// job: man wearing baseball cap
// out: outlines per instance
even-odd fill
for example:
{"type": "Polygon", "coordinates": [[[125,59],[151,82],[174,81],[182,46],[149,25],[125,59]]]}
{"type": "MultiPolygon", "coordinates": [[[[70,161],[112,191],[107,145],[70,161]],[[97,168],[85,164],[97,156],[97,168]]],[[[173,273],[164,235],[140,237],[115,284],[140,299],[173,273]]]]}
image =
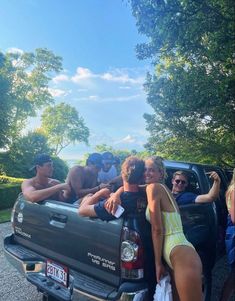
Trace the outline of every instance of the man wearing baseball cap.
{"type": "Polygon", "coordinates": [[[47,199],[51,199],[61,201],[65,201],[66,199],[64,195],[64,191],[70,191],[70,186],[66,183],[61,183],[57,180],[51,178],[53,171],[53,164],[52,160],[50,156],[46,154],[37,154],[34,159],[33,165],[29,170],[35,170],[36,174],[35,177],[28,179],[24,180],[21,186],[22,192],[26,200],[33,202],[38,202],[47,199]]]}
{"type": "Polygon", "coordinates": [[[102,154],[102,167],[98,174],[98,178],[100,183],[108,183],[112,180],[117,177],[117,171],[114,165],[114,157],[112,153],[107,151],[102,154]]]}
{"type": "Polygon", "coordinates": [[[66,182],[69,184],[72,189],[71,193],[67,194],[66,192],[66,197],[71,198],[69,199],[77,200],[82,198],[86,195],[91,193],[95,193],[103,188],[110,188],[110,184],[98,184],[98,173],[102,166],[102,158],[101,154],[97,153],[93,153],[89,155],[89,156],[86,162],[86,166],[81,166],[77,165],[71,168],[68,174],[66,182]]]}

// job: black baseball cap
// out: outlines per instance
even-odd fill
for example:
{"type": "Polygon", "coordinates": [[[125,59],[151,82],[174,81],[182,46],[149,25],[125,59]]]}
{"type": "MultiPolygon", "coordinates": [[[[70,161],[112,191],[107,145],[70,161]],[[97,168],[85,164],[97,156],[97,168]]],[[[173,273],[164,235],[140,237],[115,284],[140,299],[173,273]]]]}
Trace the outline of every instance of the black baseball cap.
{"type": "Polygon", "coordinates": [[[87,160],[87,164],[90,163],[98,167],[99,168],[103,167],[102,166],[102,158],[101,154],[97,153],[94,153],[90,154],[87,160]]]}
{"type": "Polygon", "coordinates": [[[33,165],[29,170],[31,171],[38,165],[42,166],[43,164],[48,162],[52,162],[52,161],[51,157],[47,154],[37,154],[34,159],[33,161],[33,165]]]}

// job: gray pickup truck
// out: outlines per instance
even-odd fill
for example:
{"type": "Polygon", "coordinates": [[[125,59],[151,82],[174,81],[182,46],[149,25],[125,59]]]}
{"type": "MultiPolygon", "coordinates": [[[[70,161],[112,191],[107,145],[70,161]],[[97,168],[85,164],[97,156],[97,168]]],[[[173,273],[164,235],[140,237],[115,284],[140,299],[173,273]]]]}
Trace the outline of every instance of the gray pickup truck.
{"type": "MultiPolygon", "coordinates": [[[[145,219],[146,200],[144,195],[137,201],[137,210],[127,216],[108,222],[104,222],[97,218],[88,218],[79,216],[75,205],[50,200],[46,200],[40,203],[29,203],[20,194],[14,206],[11,219],[13,232],[10,236],[5,237],[4,244],[6,258],[42,293],[43,300],[57,300],[66,301],[75,300],[82,295],[95,300],[111,300],[133,301],[152,300],[156,283],[154,265],[154,258],[151,237],[150,225],[145,219]]],[[[224,250],[223,239],[226,217],[226,209],[223,197],[227,185],[225,176],[219,168],[213,166],[170,161],[164,161],[170,179],[174,171],[181,169],[187,171],[190,176],[190,190],[199,193],[207,193],[211,185],[207,172],[214,170],[218,172],[222,180],[221,189],[221,197],[213,203],[207,204],[191,204],[180,207],[185,235],[192,242],[199,254],[203,263],[204,281],[204,292],[205,300],[209,301],[211,292],[211,272],[216,260],[224,250]]]]}

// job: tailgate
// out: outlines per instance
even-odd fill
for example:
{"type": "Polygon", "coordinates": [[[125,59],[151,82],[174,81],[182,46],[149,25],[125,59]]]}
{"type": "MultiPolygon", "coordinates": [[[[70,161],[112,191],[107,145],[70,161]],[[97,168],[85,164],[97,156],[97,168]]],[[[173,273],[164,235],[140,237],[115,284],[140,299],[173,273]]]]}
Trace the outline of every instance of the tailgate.
{"type": "Polygon", "coordinates": [[[77,209],[72,205],[54,201],[46,201],[42,204],[26,202],[21,196],[16,204],[13,224],[14,228],[15,240],[19,243],[44,256],[62,263],[72,269],[112,285],[118,286],[120,281],[120,244],[123,220],[119,219],[109,222],[104,222],[96,218],[87,218],[78,216],[77,209]]]}

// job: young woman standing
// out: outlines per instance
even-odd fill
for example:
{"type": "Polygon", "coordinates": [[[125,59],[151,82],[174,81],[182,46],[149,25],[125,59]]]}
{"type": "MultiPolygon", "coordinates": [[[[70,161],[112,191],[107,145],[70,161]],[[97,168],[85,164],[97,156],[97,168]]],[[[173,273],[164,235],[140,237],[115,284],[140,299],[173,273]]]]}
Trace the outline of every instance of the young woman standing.
{"type": "Polygon", "coordinates": [[[166,176],[166,172],[163,163],[162,158],[158,157],[151,157],[145,161],[145,181],[147,185],[146,190],[148,203],[148,207],[146,211],[146,218],[150,221],[152,230],[152,237],[155,257],[156,277],[158,282],[165,273],[165,269],[162,260],[162,256],[173,271],[177,291],[181,301],[202,301],[202,265],[199,257],[192,244],[188,242],[184,235],[178,207],[169,189],[163,184],[162,184],[166,176]]]}

